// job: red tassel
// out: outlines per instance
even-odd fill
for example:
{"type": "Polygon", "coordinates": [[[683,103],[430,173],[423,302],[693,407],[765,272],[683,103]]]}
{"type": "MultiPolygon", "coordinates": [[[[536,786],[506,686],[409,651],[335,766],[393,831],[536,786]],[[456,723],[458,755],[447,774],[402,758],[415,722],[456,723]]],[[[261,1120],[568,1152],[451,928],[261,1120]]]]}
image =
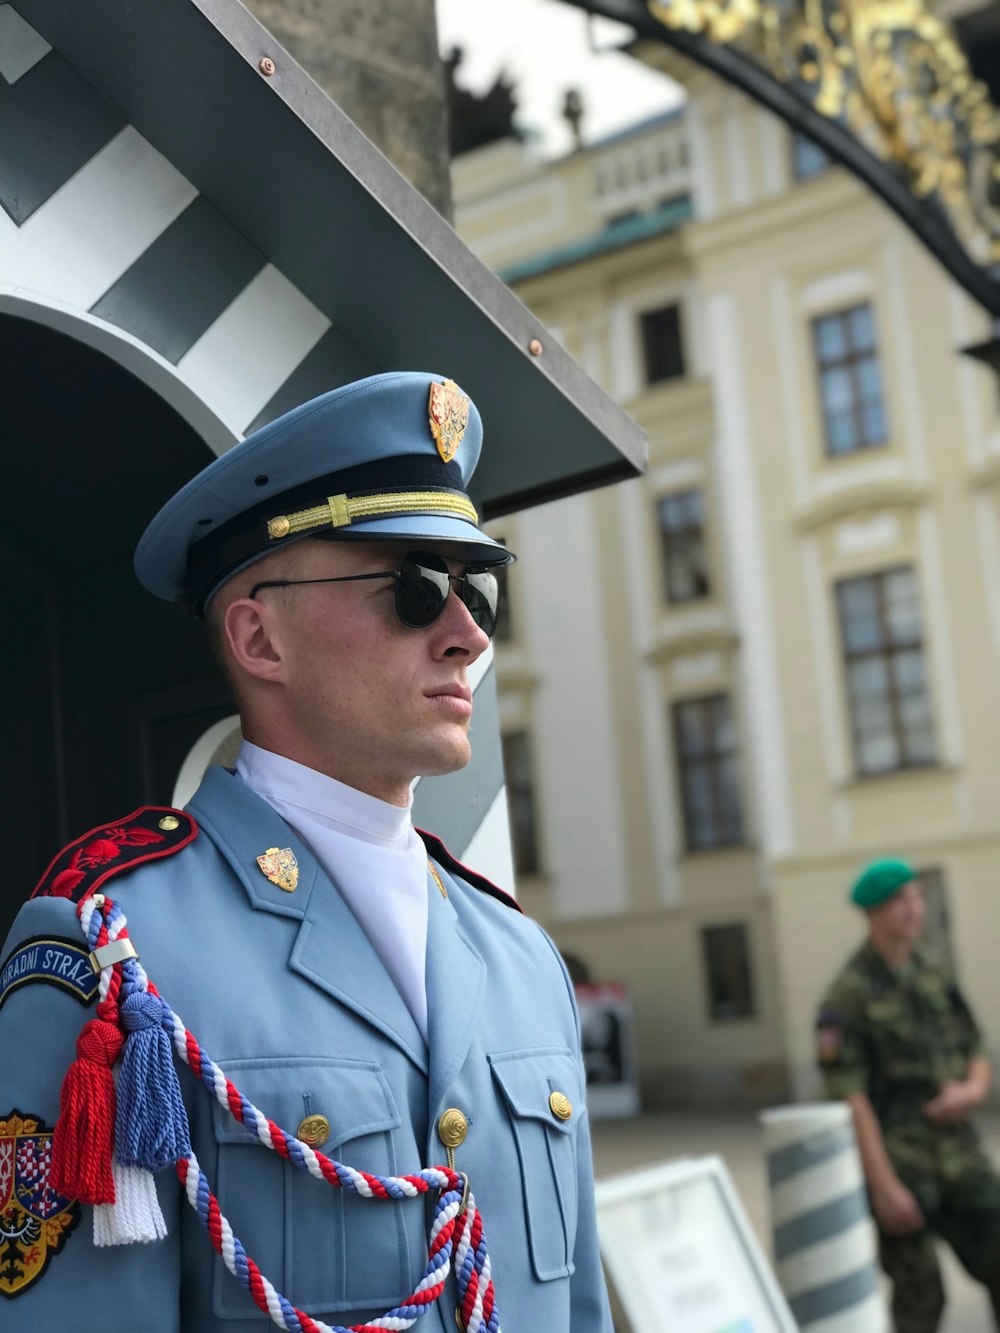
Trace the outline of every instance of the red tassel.
{"type": "Polygon", "coordinates": [[[66,1073],[61,1090],[60,1113],[53,1138],[50,1185],[58,1194],[90,1204],[114,1203],[115,1197],[112,1169],[116,1100],[112,1068],[121,1051],[123,1036],[116,1024],[100,1019],[93,1019],[86,1023],[77,1040],[77,1058],[66,1073]]]}

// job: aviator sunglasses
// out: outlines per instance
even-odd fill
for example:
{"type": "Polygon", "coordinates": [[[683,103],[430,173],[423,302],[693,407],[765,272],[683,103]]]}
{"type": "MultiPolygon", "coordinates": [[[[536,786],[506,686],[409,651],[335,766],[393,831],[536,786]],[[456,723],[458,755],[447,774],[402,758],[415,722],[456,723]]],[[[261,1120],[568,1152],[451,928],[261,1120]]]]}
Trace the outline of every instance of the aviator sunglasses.
{"type": "Polygon", "coordinates": [[[441,615],[452,585],[476,625],[492,638],[496,626],[498,595],[498,581],[494,572],[484,566],[471,566],[461,575],[450,574],[445,558],[433,553],[415,551],[403,556],[395,570],[326,578],[259,582],[251,589],[249,596],[252,600],[261,589],[393,578],[395,582],[395,611],[400,621],[409,628],[425,628],[441,615]]]}

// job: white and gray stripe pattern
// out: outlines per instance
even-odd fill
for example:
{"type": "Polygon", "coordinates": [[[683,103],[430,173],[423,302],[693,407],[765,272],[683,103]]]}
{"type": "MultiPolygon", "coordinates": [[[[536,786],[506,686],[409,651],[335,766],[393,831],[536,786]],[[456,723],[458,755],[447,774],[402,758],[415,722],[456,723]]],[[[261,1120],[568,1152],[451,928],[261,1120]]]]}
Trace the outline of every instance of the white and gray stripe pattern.
{"type": "Polygon", "coordinates": [[[286,277],[161,154],[19,16],[14,5],[1,4],[0,15],[0,290],[96,318],[128,335],[175,369],[175,376],[209,406],[236,439],[310,396],[377,369],[290,280],[286,277]]]}
{"type": "Polygon", "coordinates": [[[869,1210],[849,1109],[842,1104],[781,1108],[763,1113],[762,1119],[765,1141],[777,1277],[799,1327],[812,1333],[882,1333],[888,1326],[877,1275],[875,1233],[869,1210]]]}

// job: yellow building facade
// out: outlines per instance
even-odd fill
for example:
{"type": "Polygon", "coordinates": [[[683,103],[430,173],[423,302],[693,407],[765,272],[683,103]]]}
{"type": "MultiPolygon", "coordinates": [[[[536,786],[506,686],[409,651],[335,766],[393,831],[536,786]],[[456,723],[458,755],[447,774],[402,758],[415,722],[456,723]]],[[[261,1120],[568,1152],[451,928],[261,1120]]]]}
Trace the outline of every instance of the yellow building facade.
{"type": "Polygon", "coordinates": [[[495,651],[520,895],[583,976],[624,981],[633,1001],[643,1090],[649,1103],[763,1101],[815,1093],[812,1025],[819,994],[863,932],[845,897],[859,865],[878,854],[906,855],[925,873],[935,946],[949,952],[995,1055],[1000,1053],[1000,404],[994,375],[958,350],[987,336],[990,321],[868,189],[744,96],[662,46],[645,53],[686,87],[685,107],[547,165],[514,139],[487,146],[453,163],[456,229],[649,435],[650,459],[646,477],[522,513],[495,528],[523,558],[509,575],[509,624],[495,651]]]}

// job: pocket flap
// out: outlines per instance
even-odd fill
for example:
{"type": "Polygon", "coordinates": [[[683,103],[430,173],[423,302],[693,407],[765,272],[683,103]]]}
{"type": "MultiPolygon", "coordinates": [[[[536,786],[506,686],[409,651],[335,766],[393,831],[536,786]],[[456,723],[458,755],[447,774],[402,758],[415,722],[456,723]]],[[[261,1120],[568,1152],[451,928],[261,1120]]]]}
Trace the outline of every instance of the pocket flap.
{"type": "Polygon", "coordinates": [[[572,1053],[564,1047],[488,1054],[488,1058],[495,1078],[512,1113],[520,1117],[541,1120],[552,1129],[567,1133],[574,1129],[582,1109],[582,1098],[578,1063],[572,1053]],[[562,1094],[572,1108],[571,1116],[563,1119],[554,1112],[551,1100],[556,1093],[562,1094]]]}
{"type": "MultiPolygon", "coordinates": [[[[399,1128],[400,1120],[383,1073],[377,1064],[344,1058],[282,1057],[236,1060],[220,1066],[242,1094],[266,1116],[292,1135],[307,1115],[323,1115],[330,1124],[330,1137],[317,1148],[329,1157],[337,1146],[354,1139],[399,1128]]],[[[253,1143],[257,1135],[234,1120],[230,1113],[216,1102],[213,1106],[213,1127],[217,1143],[253,1143]]]]}

